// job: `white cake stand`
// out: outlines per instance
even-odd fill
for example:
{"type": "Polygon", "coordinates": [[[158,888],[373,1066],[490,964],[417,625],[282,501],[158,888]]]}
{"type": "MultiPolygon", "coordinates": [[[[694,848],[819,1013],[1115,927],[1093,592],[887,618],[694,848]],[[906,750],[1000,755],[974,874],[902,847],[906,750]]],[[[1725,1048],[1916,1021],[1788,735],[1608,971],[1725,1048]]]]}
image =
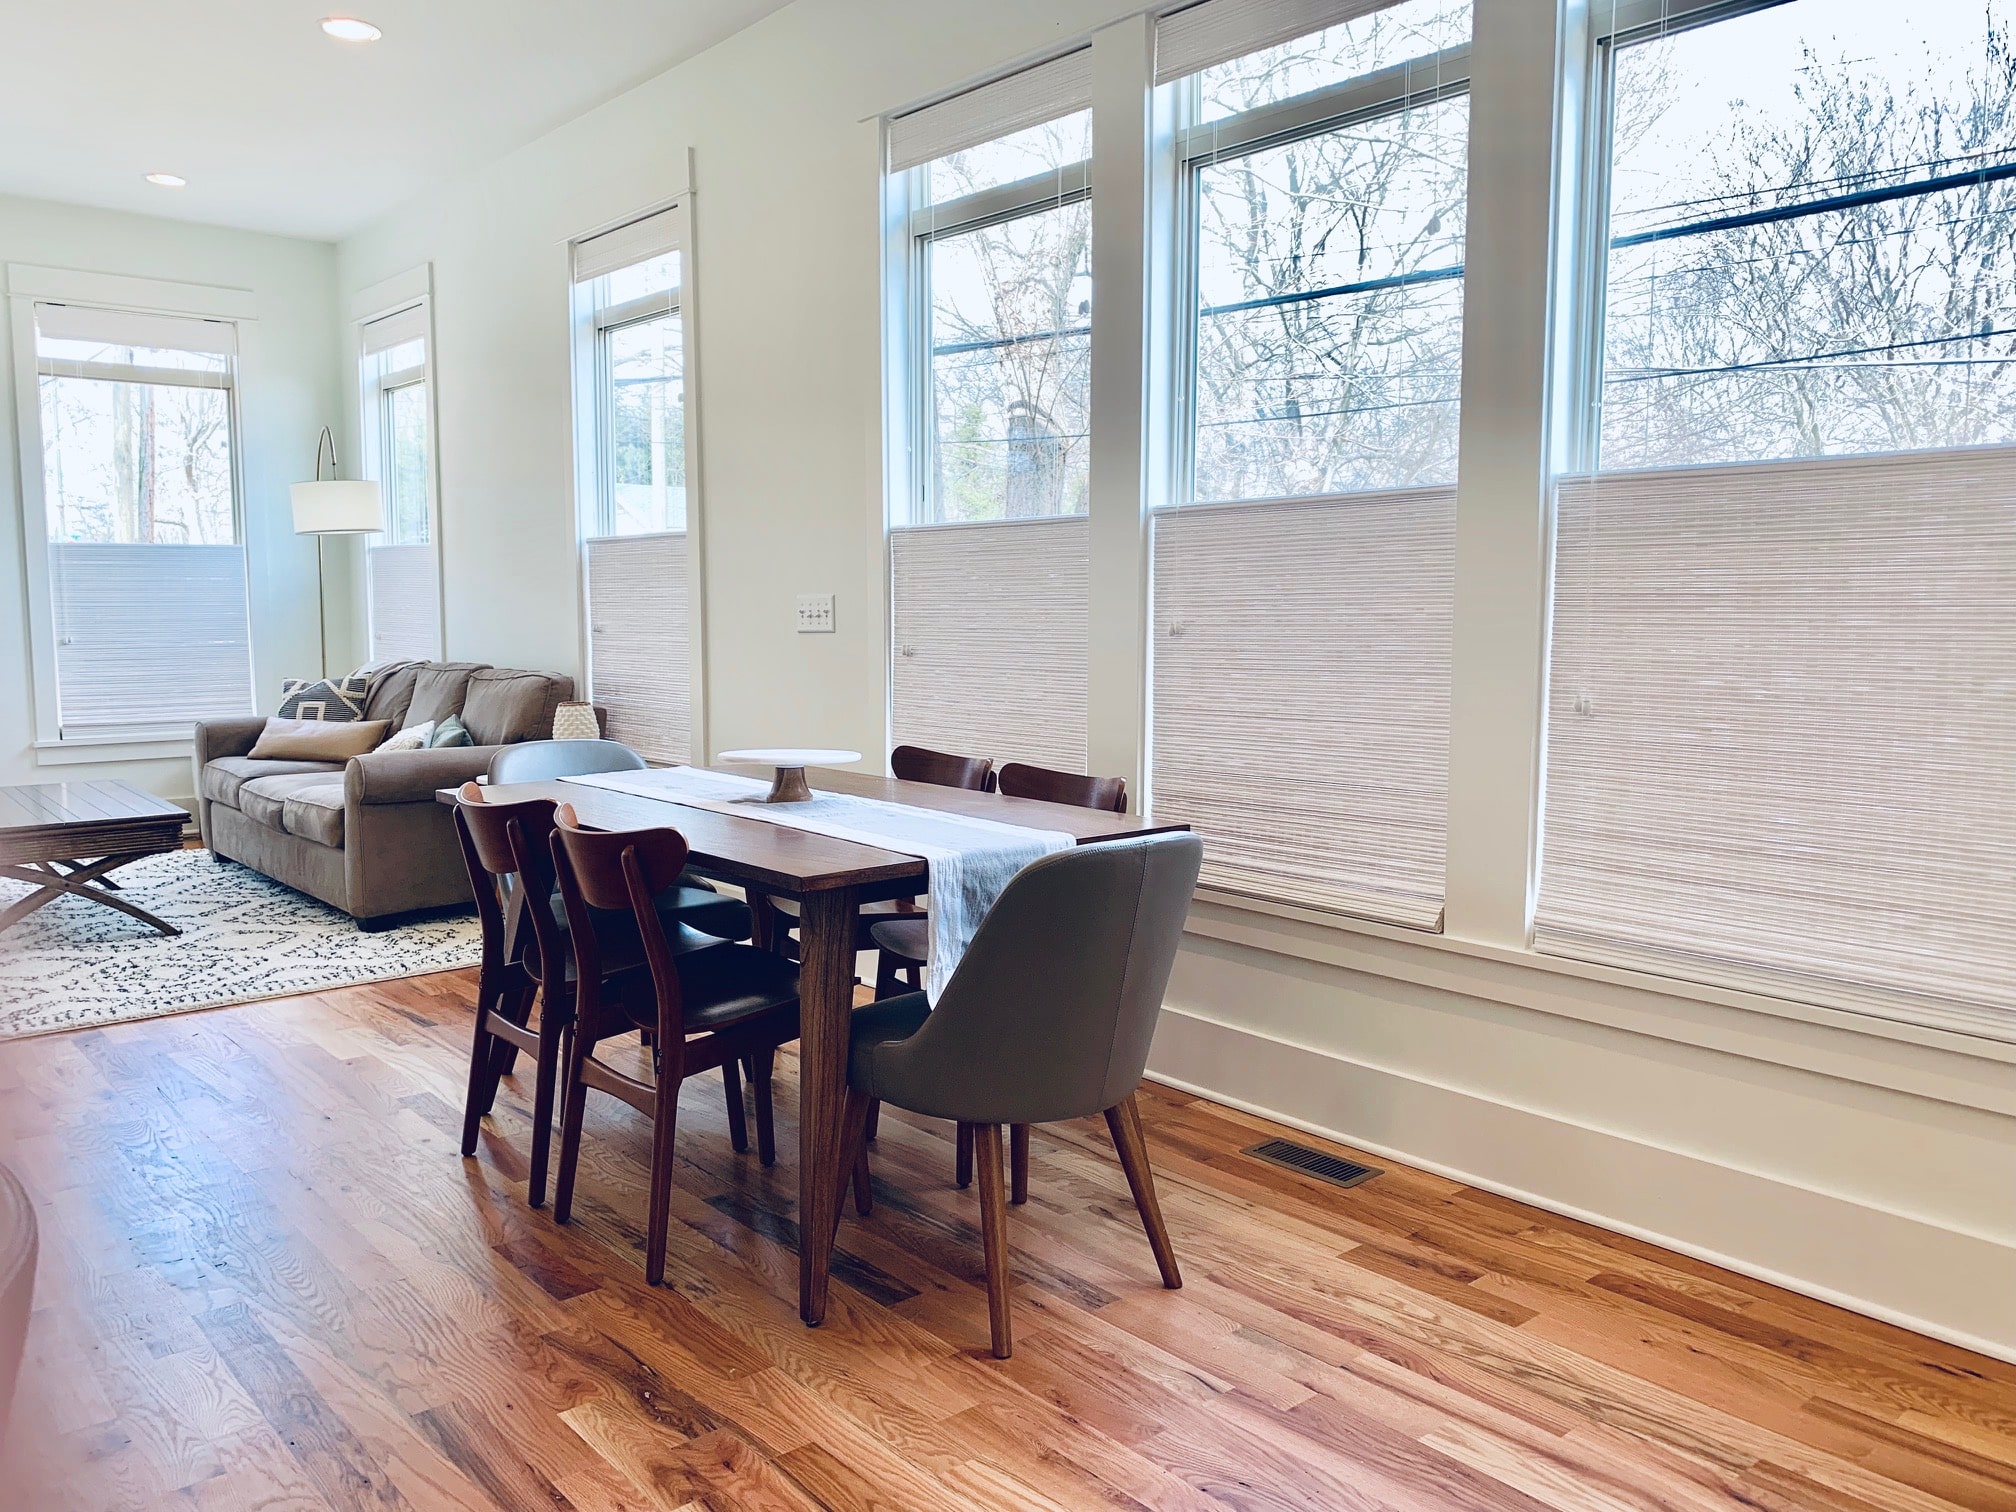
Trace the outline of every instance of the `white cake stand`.
{"type": "Polygon", "coordinates": [[[861,753],[849,750],[814,748],[758,748],[720,752],[716,760],[728,764],[772,767],[775,774],[771,791],[759,801],[771,803],[799,802],[808,801],[814,796],[806,781],[805,769],[814,766],[837,766],[861,760],[861,753]]]}

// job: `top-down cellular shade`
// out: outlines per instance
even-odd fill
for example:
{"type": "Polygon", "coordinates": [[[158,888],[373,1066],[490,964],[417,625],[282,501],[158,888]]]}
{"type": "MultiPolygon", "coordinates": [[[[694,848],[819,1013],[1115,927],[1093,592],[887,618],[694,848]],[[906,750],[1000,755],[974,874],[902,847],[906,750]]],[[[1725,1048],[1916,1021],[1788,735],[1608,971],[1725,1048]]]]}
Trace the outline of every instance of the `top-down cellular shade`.
{"type": "Polygon", "coordinates": [[[692,759],[689,692],[690,650],[687,599],[687,538],[684,532],[590,539],[586,544],[591,699],[608,711],[608,738],[629,744],[650,760],[684,763],[692,759]]]}
{"type": "Polygon", "coordinates": [[[1083,773],[1087,764],[1087,619],[1088,523],[1082,515],[1037,520],[905,528],[890,533],[892,600],[892,730],[896,742],[1083,773]]]}
{"type": "Polygon", "coordinates": [[[227,321],[37,302],[34,315],[37,332],[44,338],[230,356],[235,353],[235,325],[227,321]]]}
{"type": "Polygon", "coordinates": [[[1200,3],[1161,17],[1157,25],[1155,77],[1159,85],[1204,69],[1387,8],[1399,0],[1204,0],[1200,3]]]}
{"type": "Polygon", "coordinates": [[[1542,862],[1534,943],[1542,951],[2016,1040],[2016,451],[1985,449],[1817,461],[1676,469],[1565,479],[1560,486],[1542,862]]]}
{"type": "Polygon", "coordinates": [[[439,574],[433,546],[426,542],[372,546],[366,554],[369,578],[371,651],[373,660],[411,659],[432,660],[441,657],[439,574]]]}
{"type": "Polygon", "coordinates": [[[1091,49],[1084,48],[891,119],[889,126],[890,171],[900,171],[1086,109],[1091,101],[1091,49]]]}
{"type": "Polygon", "coordinates": [[[1438,487],[1283,502],[1169,508],[1154,521],[1151,805],[1156,817],[1192,822],[1205,841],[1204,886],[1418,928],[1438,928],[1444,900],[1456,490],[1438,487]]]}
{"type": "Polygon", "coordinates": [[[675,250],[679,245],[675,206],[575,243],[573,249],[573,277],[575,282],[584,282],[675,250]]]}
{"type": "Polygon", "coordinates": [[[424,340],[427,335],[427,313],[424,305],[416,304],[405,309],[365,322],[362,327],[362,350],[365,355],[372,355],[418,340],[424,340]]]}

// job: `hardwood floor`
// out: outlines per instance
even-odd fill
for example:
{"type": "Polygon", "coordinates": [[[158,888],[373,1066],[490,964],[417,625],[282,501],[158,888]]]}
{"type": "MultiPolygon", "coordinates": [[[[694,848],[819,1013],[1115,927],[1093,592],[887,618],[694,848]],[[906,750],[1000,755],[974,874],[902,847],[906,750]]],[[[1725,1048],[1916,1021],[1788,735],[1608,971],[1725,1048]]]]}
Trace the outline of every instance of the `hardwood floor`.
{"type": "MultiPolygon", "coordinates": [[[[2016,1369],[1589,1227],[1404,1168],[1345,1192],[1242,1156],[1273,1125],[1151,1086],[1142,1095],[1147,1139],[1186,1285],[1164,1292],[1103,1124],[1038,1128],[1029,1203],[1011,1209],[1016,1355],[992,1361],[975,1193],[952,1187],[952,1129],[885,1109],[875,1150],[874,1216],[844,1218],[827,1325],[798,1322],[791,1158],[769,1171],[729,1150],[721,1088],[711,1073],[685,1091],[667,1289],[641,1282],[648,1125],[607,1098],[592,1111],[572,1229],[524,1207],[527,1085],[509,1082],[477,1160],[456,1156],[469,1024],[467,976],[451,974],[24,1042],[0,1051],[0,1127],[45,1222],[40,1290],[0,1500],[31,1512],[360,1508],[655,1509],[1434,1509],[1438,1512],[1736,1508],[1854,1512],[2016,1509],[2016,1369]]],[[[780,1147],[795,1150],[794,1066],[779,1072],[780,1147]]]]}

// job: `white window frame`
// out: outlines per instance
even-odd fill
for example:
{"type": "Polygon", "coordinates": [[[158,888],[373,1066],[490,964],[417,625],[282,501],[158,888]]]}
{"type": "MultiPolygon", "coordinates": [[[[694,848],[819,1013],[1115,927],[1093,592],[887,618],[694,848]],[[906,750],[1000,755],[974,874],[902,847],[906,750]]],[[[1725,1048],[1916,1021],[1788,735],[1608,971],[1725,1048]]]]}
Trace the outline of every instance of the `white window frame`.
{"type": "MultiPolygon", "coordinates": [[[[592,697],[593,677],[588,588],[588,544],[606,537],[612,464],[610,406],[603,385],[606,334],[632,322],[675,311],[680,315],[684,398],[685,520],[689,654],[688,674],[690,759],[703,765],[711,756],[706,648],[705,519],[698,328],[699,276],[695,251],[695,195],[691,188],[610,219],[569,239],[569,248],[652,216],[669,216],[681,264],[678,288],[597,310],[592,297],[593,282],[568,283],[574,470],[578,660],[580,697],[592,697]]],[[[690,185],[692,165],[690,150],[686,160],[690,185]]]]}
{"type": "Polygon", "coordinates": [[[187,756],[193,751],[193,725],[175,725],[64,737],[60,718],[53,599],[49,578],[49,549],[35,308],[38,303],[76,304],[123,312],[221,321],[234,326],[236,352],[226,390],[229,415],[233,524],[237,542],[246,555],[248,663],[254,668],[247,689],[246,713],[256,707],[256,648],[251,621],[252,561],[244,502],[243,428],[238,397],[247,336],[257,317],[255,297],[243,290],[25,264],[8,264],[6,270],[11,319],[17,416],[17,457],[34,709],[34,748],[38,765],[66,765],[105,760],[137,760],[187,756]]]}
{"type": "MultiPolygon", "coordinates": [[[[436,342],[431,262],[360,291],[352,301],[354,359],[358,380],[360,476],[388,484],[392,475],[390,426],[386,412],[392,390],[418,382],[426,383],[428,545],[433,549],[436,582],[437,636],[444,657],[448,656],[439,445],[439,396],[436,378],[436,342]],[[418,308],[423,329],[423,360],[419,367],[380,375],[371,373],[373,358],[364,352],[365,325],[418,308]]],[[[361,572],[366,644],[368,649],[375,610],[370,570],[361,572]]],[[[399,541],[392,531],[367,538],[367,545],[416,544],[399,541]]],[[[388,497],[385,514],[389,523],[395,518],[388,497]]]]}

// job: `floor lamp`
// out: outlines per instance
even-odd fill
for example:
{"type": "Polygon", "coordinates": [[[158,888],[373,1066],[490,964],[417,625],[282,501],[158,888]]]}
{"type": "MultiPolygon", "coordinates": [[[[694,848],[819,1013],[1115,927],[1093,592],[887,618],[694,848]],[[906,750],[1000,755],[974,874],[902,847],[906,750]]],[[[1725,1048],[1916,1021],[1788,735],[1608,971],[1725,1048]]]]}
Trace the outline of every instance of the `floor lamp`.
{"type": "Polygon", "coordinates": [[[317,538],[318,625],[320,640],[321,676],[328,677],[325,570],[325,538],[331,535],[357,535],[381,533],[386,529],[380,485],[372,480],[347,481],[336,478],[337,458],[331,429],[325,425],[318,440],[314,480],[290,485],[294,530],[297,535],[313,535],[317,538]],[[321,475],[325,448],[328,454],[331,477],[325,481],[321,475]]]}

